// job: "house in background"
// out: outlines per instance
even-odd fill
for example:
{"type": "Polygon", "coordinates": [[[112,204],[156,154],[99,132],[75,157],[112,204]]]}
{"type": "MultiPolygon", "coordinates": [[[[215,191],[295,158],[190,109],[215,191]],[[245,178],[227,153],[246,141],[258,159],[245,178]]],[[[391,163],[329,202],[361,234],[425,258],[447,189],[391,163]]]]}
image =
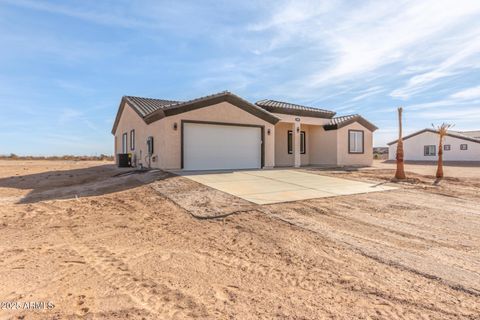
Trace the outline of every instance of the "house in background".
{"type": "Polygon", "coordinates": [[[311,165],[348,166],[369,166],[372,162],[372,133],[378,128],[359,115],[335,117],[335,112],[291,103],[268,100],[261,100],[254,104],[227,91],[187,101],[178,101],[124,96],[121,100],[112,131],[115,141],[115,154],[131,152],[135,165],[165,169],[204,170],[267,168],[277,167],[297,167],[311,165]]]}
{"type": "MultiPolygon", "coordinates": [[[[480,131],[450,131],[445,138],[443,156],[444,161],[480,161],[480,131]]],[[[438,152],[439,136],[437,131],[433,129],[425,129],[404,137],[404,159],[408,161],[436,161],[438,158],[438,152]]],[[[389,160],[396,160],[397,140],[389,142],[389,160]]]]}

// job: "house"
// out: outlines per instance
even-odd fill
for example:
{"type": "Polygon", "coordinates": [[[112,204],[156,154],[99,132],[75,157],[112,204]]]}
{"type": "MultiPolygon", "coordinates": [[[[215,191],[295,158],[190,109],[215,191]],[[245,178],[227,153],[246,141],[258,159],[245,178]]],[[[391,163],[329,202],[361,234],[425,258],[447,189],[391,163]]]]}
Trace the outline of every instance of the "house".
{"type": "Polygon", "coordinates": [[[124,96],[121,100],[112,131],[115,141],[115,154],[124,153],[132,153],[133,165],[165,169],[204,170],[264,168],[281,167],[297,167],[311,165],[350,166],[369,166],[372,162],[372,133],[378,128],[359,115],[335,117],[336,112],[284,102],[269,100],[262,100],[253,104],[232,93],[227,91],[187,101],[178,101],[124,96]]]}
{"type": "MultiPolygon", "coordinates": [[[[443,142],[443,157],[444,161],[480,161],[480,131],[449,131],[443,142]]],[[[404,137],[404,159],[412,161],[436,161],[438,157],[439,136],[437,131],[433,129],[424,129],[404,137]]],[[[396,160],[397,140],[389,142],[389,160],[396,160]]]]}

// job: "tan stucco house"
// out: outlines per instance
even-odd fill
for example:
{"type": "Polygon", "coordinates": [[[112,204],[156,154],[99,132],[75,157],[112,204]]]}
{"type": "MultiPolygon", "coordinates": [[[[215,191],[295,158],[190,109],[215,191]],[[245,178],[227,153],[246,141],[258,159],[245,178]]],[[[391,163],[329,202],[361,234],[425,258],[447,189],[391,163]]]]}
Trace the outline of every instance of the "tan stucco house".
{"type": "Polygon", "coordinates": [[[253,104],[232,93],[226,91],[188,101],[176,101],[125,96],[121,100],[112,131],[115,141],[115,154],[131,153],[134,166],[138,166],[177,170],[208,170],[265,168],[280,167],[296,167],[312,165],[347,166],[370,166],[373,158],[372,133],[378,128],[359,115],[335,117],[336,112],[284,102],[269,100],[262,100],[253,104]]]}

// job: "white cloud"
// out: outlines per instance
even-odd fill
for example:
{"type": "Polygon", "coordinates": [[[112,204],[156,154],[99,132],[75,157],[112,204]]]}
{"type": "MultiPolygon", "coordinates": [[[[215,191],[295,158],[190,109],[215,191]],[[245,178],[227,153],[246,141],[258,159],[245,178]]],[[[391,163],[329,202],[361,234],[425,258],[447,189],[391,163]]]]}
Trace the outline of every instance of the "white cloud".
{"type": "Polygon", "coordinates": [[[373,96],[385,91],[386,90],[379,86],[376,86],[369,88],[359,95],[355,97],[350,100],[352,102],[363,100],[368,97],[373,96]]]}
{"type": "Polygon", "coordinates": [[[480,99],[480,86],[476,86],[476,87],[469,88],[455,93],[450,96],[450,97],[454,99],[467,100],[476,99],[480,99]]]}
{"type": "Polygon", "coordinates": [[[450,1],[446,0],[435,0],[417,1],[372,1],[354,6],[345,2],[331,1],[316,2],[306,1],[296,1],[277,6],[270,17],[250,26],[247,30],[265,34],[266,44],[260,49],[253,49],[258,54],[265,54],[271,51],[292,48],[308,48],[310,60],[303,61],[310,67],[310,73],[299,79],[292,80],[291,84],[306,92],[340,83],[373,77],[378,81],[383,78],[402,78],[411,75],[404,87],[392,91],[392,97],[406,98],[448,76],[457,74],[463,68],[476,62],[476,55],[479,51],[480,13],[480,2],[471,0],[450,1]]]}
{"type": "MultiPolygon", "coordinates": [[[[480,12],[480,2],[470,1],[414,1],[406,2],[385,3],[381,6],[376,2],[347,14],[338,31],[333,33],[329,41],[333,43],[332,47],[337,57],[333,67],[319,73],[313,77],[315,85],[338,79],[341,80],[369,72],[392,63],[398,62],[402,63],[409,60],[415,64],[423,60],[424,54],[432,49],[425,46],[440,41],[451,28],[462,24],[472,15],[480,12]]],[[[423,81],[430,81],[441,76],[441,71],[462,59],[468,57],[477,50],[476,46],[472,46],[444,61],[445,67],[425,76],[423,81]]],[[[445,40],[453,44],[446,54],[451,54],[459,50],[464,43],[458,43],[453,37],[445,40]]]]}
{"type": "Polygon", "coordinates": [[[458,50],[458,52],[454,53],[443,61],[437,66],[430,71],[411,77],[405,86],[392,92],[392,97],[407,98],[426,89],[432,87],[435,81],[446,77],[458,74],[462,68],[469,67],[471,63],[470,59],[478,58],[480,54],[480,31],[478,34],[468,39],[469,44],[465,47],[458,50]]]}

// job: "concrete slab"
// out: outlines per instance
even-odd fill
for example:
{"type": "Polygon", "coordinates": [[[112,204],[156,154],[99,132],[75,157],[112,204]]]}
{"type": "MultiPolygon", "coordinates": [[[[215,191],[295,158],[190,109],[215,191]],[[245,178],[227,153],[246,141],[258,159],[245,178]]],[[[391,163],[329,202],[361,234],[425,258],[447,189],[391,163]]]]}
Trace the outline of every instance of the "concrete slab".
{"type": "Polygon", "coordinates": [[[246,195],[242,196],[242,198],[251,202],[258,204],[268,204],[286,202],[317,198],[326,197],[331,197],[336,195],[331,193],[317,190],[309,189],[302,189],[300,190],[296,190],[279,192],[265,193],[261,193],[246,195]]]}
{"type": "Polygon", "coordinates": [[[177,172],[185,177],[213,188],[239,197],[257,204],[267,204],[326,197],[383,191],[397,189],[394,187],[374,184],[303,172],[292,170],[249,170],[247,171],[221,172],[202,172],[198,173],[190,172],[187,173],[177,172]]]}

